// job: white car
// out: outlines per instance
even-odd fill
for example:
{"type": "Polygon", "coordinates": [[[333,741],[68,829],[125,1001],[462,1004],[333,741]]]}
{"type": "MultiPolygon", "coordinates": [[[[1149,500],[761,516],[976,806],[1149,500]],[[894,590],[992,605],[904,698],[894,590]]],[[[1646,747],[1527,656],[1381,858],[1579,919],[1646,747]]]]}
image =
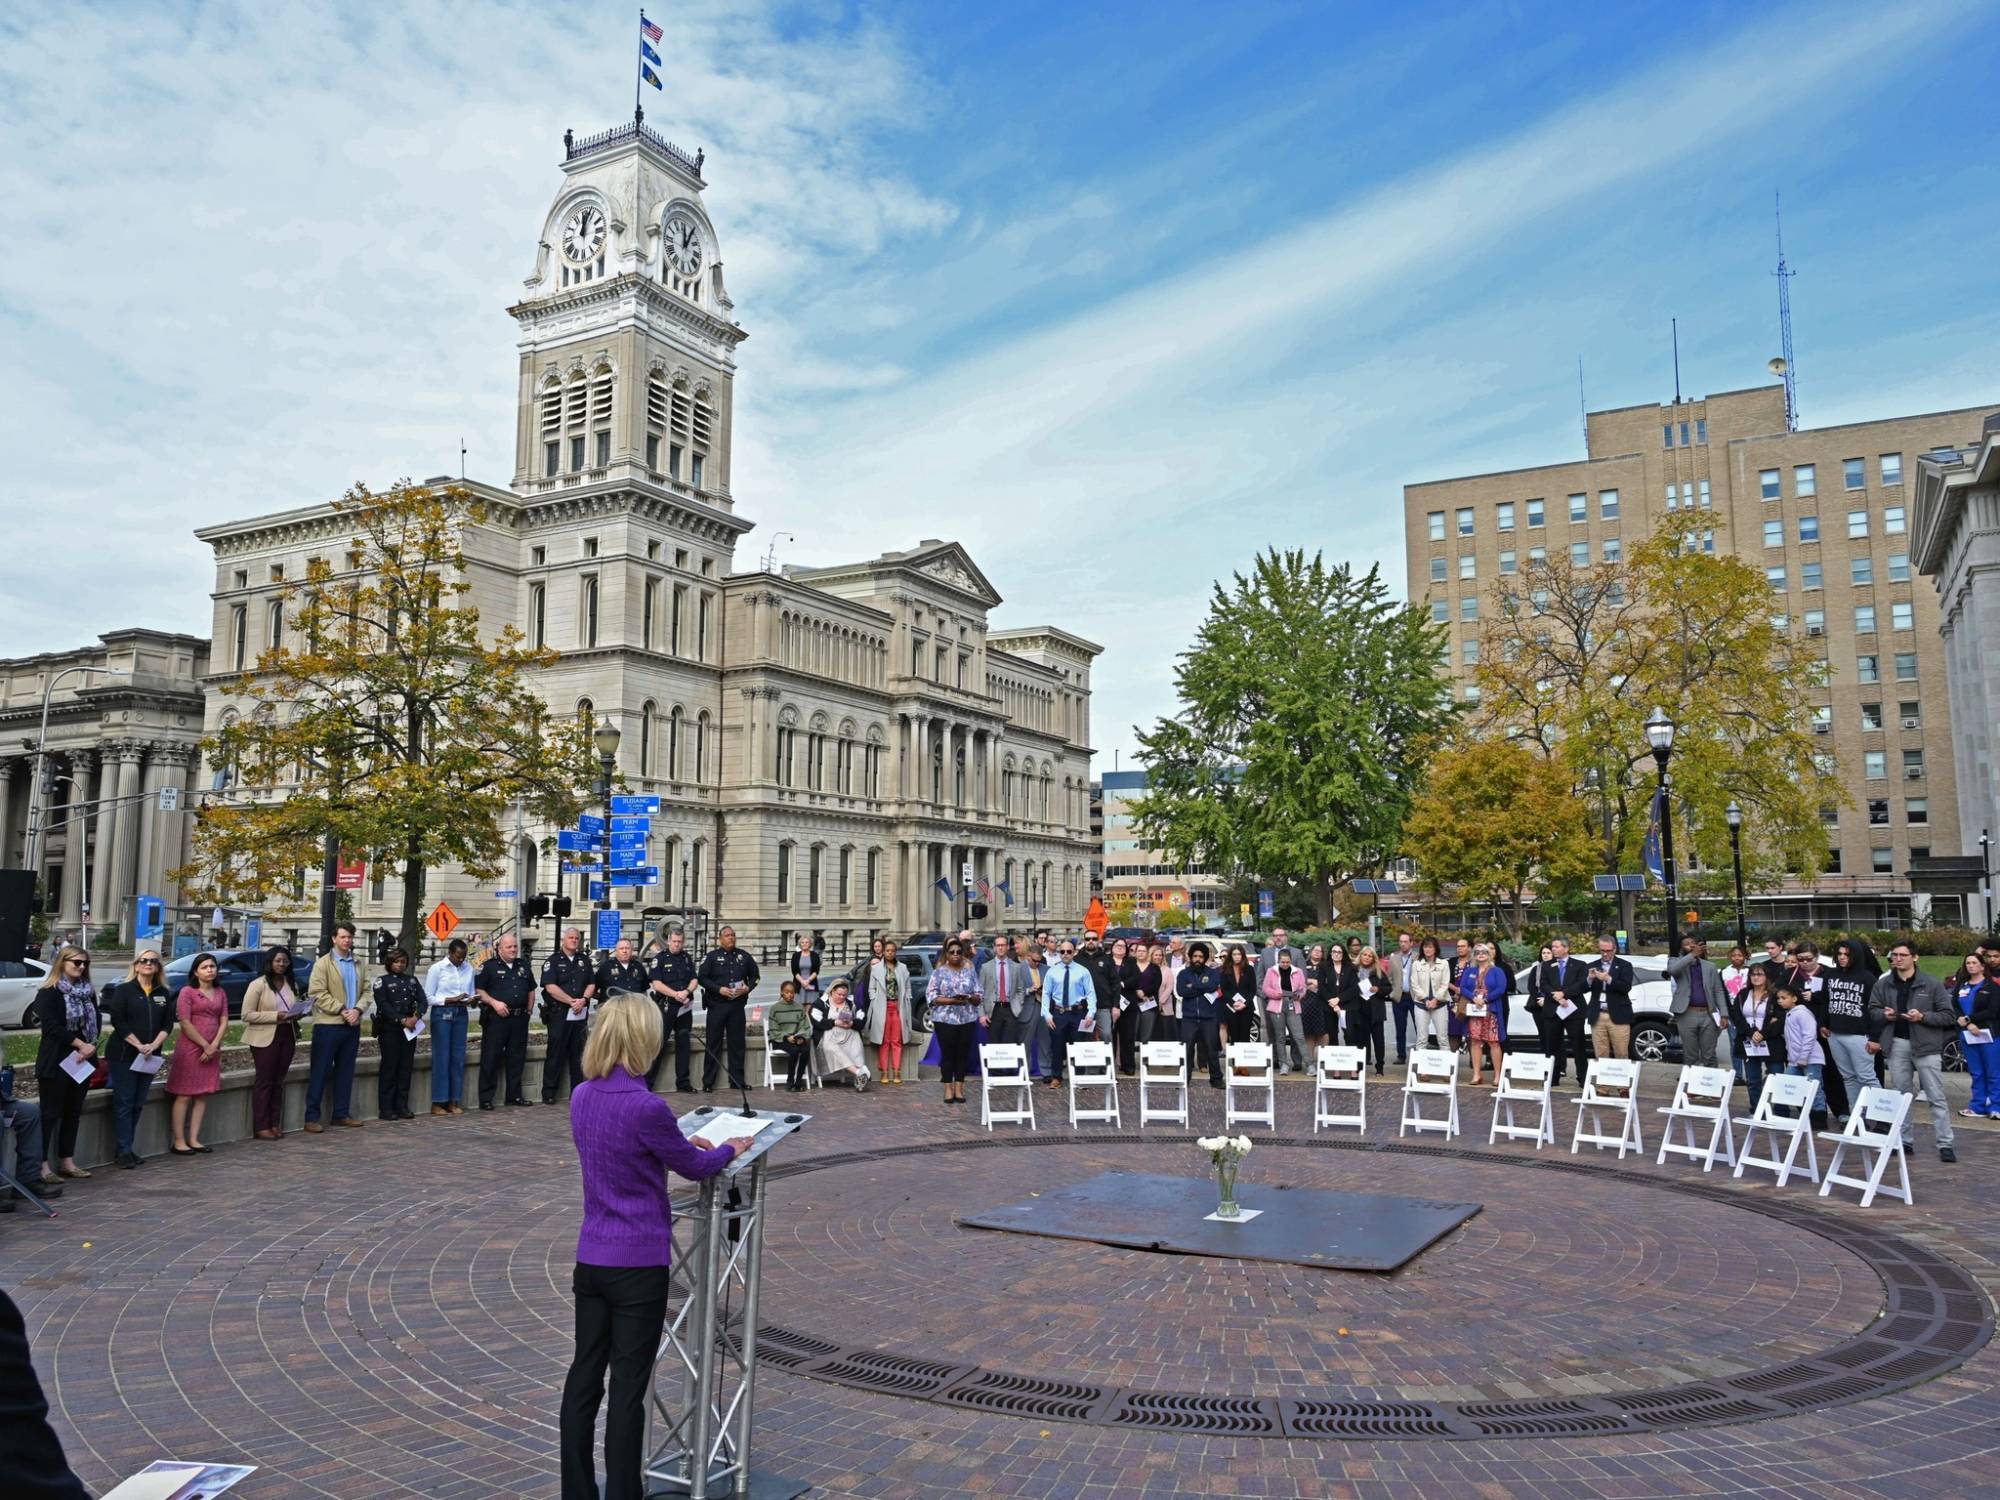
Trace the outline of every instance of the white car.
{"type": "Polygon", "coordinates": [[[48,972],[48,966],[39,960],[25,959],[20,961],[0,961],[0,1029],[20,1029],[29,1026],[28,1011],[48,972]]]}
{"type": "MultiPolygon", "coordinates": [[[[1633,1059],[1648,1062],[1666,1061],[1679,1055],[1679,1033],[1671,1014],[1672,988],[1666,977],[1664,956],[1630,956],[1635,975],[1630,999],[1634,1010],[1631,1052],[1633,1059]]],[[[1539,1037],[1532,1015],[1526,1007],[1526,994],[1518,979],[1509,1001],[1507,1034],[1510,1040],[1532,1049],[1539,1037]]],[[[1587,965],[1597,959],[1594,951],[1584,957],[1587,965]]]]}

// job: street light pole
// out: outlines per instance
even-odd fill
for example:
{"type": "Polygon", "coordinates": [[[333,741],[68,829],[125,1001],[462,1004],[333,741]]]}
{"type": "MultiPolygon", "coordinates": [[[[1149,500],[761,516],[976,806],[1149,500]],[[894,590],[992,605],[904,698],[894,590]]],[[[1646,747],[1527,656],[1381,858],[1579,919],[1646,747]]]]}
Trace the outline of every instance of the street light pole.
{"type": "Polygon", "coordinates": [[[1645,726],[1649,746],[1656,761],[1660,794],[1660,819],[1663,878],[1666,890],[1666,951],[1669,959],[1677,956],[1679,948],[1679,931],[1677,879],[1673,847],[1673,822],[1672,789],[1669,768],[1676,726],[1663,710],[1656,708],[1645,726]]]}
{"type": "Polygon", "coordinates": [[[1990,936],[1994,929],[1994,905],[1991,881],[1990,847],[1991,843],[1990,830],[1982,829],[1980,840],[1982,881],[1981,890],[1986,928],[1990,936]]]}
{"type": "Polygon", "coordinates": [[[1748,952],[1741,856],[1741,827],[1743,819],[1742,809],[1733,798],[1724,810],[1731,839],[1737,925],[1737,943],[1748,952]]]}
{"type": "Polygon", "coordinates": [[[104,675],[126,675],[125,669],[116,669],[81,663],[56,673],[46,681],[41,707],[40,724],[32,761],[33,769],[25,848],[25,866],[39,878],[38,853],[42,830],[41,819],[47,732],[53,691],[56,684],[65,678],[80,673],[96,673],[104,675]]]}
{"type": "MultiPolygon", "coordinates": [[[[600,762],[599,797],[605,808],[604,849],[605,853],[603,891],[602,898],[594,907],[600,911],[610,909],[611,800],[617,753],[622,737],[618,725],[607,720],[597,726],[593,733],[593,742],[599,754],[600,762]]],[[[597,933],[594,922],[591,940],[594,947],[597,933]]]]}

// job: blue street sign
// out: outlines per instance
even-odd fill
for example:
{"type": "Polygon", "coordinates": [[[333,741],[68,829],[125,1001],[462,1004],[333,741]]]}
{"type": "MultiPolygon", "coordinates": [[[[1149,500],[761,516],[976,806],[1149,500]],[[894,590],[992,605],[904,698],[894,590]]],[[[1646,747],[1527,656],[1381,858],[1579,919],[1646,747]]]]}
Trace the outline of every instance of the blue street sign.
{"type": "Polygon", "coordinates": [[[609,856],[612,863],[632,863],[643,859],[646,854],[646,847],[643,840],[635,840],[629,843],[613,843],[609,850],[609,856]]]}
{"type": "Polygon", "coordinates": [[[641,828],[613,828],[604,838],[613,846],[643,844],[649,836],[649,830],[641,828]]]}
{"type": "Polygon", "coordinates": [[[513,889],[502,889],[494,892],[494,899],[501,901],[518,901],[519,897],[518,891],[513,889]]]}
{"type": "Polygon", "coordinates": [[[632,815],[619,815],[610,818],[610,828],[613,833],[624,832],[650,833],[651,821],[649,817],[632,815]]]}
{"type": "Polygon", "coordinates": [[[1258,898],[1258,914],[1261,919],[1271,919],[1274,915],[1274,896],[1272,891],[1268,889],[1260,889],[1257,894],[1258,898]]]}
{"type": "Polygon", "coordinates": [[[587,899],[593,902],[599,902],[606,899],[607,885],[602,881],[593,881],[589,883],[587,899]]]}
{"type": "Polygon", "coordinates": [[[596,912],[595,934],[597,947],[608,949],[616,946],[622,933],[622,914],[615,909],[607,909],[596,912]]]}
{"type": "Polygon", "coordinates": [[[587,864],[564,862],[561,866],[562,875],[589,874],[601,874],[602,866],[595,864],[587,864]]]}
{"type": "Polygon", "coordinates": [[[610,811],[613,815],[628,814],[655,814],[661,810],[661,800],[658,796],[648,795],[627,795],[610,798],[610,811]]]}
{"type": "Polygon", "coordinates": [[[585,834],[574,830],[560,830],[557,837],[557,846],[559,851],[574,852],[582,852],[592,848],[592,842],[585,834]]]}
{"type": "Polygon", "coordinates": [[[605,832],[605,821],[602,816],[587,814],[581,814],[577,820],[577,830],[585,834],[595,835],[605,832]]]}
{"type": "Polygon", "coordinates": [[[611,884],[644,885],[657,883],[659,879],[659,868],[655,866],[642,866],[620,867],[614,866],[609,872],[611,884]]]}

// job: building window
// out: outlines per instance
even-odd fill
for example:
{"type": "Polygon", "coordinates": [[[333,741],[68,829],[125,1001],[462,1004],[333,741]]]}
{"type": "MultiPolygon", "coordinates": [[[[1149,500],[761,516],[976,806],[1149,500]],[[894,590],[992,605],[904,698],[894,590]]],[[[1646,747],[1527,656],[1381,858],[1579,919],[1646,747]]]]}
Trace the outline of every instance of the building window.
{"type": "Polygon", "coordinates": [[[695,452],[690,459],[690,472],[689,481],[692,488],[700,492],[704,487],[704,455],[695,452]]]}
{"type": "Polygon", "coordinates": [[[1530,528],[1543,527],[1545,523],[1544,501],[1540,499],[1531,499],[1526,502],[1526,522],[1530,528]]]}
{"type": "Polygon", "coordinates": [[[1570,561],[1573,566],[1579,568],[1589,566],[1589,545],[1587,541],[1578,541],[1571,544],[1570,549],[1570,561]]]}
{"type": "Polygon", "coordinates": [[[1913,629],[1913,601],[1904,601],[1891,603],[1891,621],[1892,631],[1908,631],[1913,629]]]}
{"type": "Polygon", "coordinates": [[[1441,582],[1446,580],[1448,572],[1448,562],[1443,556],[1434,556],[1431,560],[1431,581],[1436,582],[1441,582]]]}
{"type": "MultiPolygon", "coordinates": [[[[1715,532],[1711,529],[1704,529],[1700,536],[1700,550],[1704,553],[1712,555],[1715,551],[1715,532]]],[[[1706,504],[1706,497],[1704,496],[1704,504],[1706,504]]]]}
{"type": "Polygon", "coordinates": [[[791,860],[792,846],[788,844],[780,844],[777,848],[776,883],[776,901],[780,906],[789,904],[791,892],[791,860]]]}
{"type": "Polygon", "coordinates": [[[681,655],[684,621],[686,616],[687,588],[677,584],[672,591],[669,625],[669,651],[676,656],[681,655]]]}
{"type": "Polygon", "coordinates": [[[843,908],[851,903],[852,849],[844,848],[839,851],[837,867],[837,901],[843,908]]]}
{"type": "Polygon", "coordinates": [[[1620,539],[1615,537],[1601,539],[1601,557],[1603,562],[1607,564],[1617,563],[1622,557],[1622,544],[1620,539]]]}
{"type": "Polygon", "coordinates": [[[1766,547],[1782,547],[1785,541],[1783,520],[1774,518],[1763,522],[1763,542],[1766,547]]]}
{"type": "Polygon", "coordinates": [[[1509,550],[1499,553],[1499,571],[1504,575],[1514,574],[1517,570],[1517,557],[1514,551],[1509,550]]]}
{"type": "Polygon", "coordinates": [[[1431,511],[1427,515],[1429,539],[1433,541],[1443,541],[1446,537],[1445,522],[1445,515],[1443,511],[1431,511]]]}
{"type": "Polygon", "coordinates": [[[705,593],[699,597],[697,604],[696,655],[697,660],[706,661],[708,656],[711,608],[711,598],[705,593]]]}
{"type": "Polygon", "coordinates": [[[1870,780],[1886,780],[1886,751],[1873,750],[1864,752],[1864,777],[1870,780]]]}
{"type": "Polygon", "coordinates": [[[1799,498],[1816,496],[1816,466],[1812,464],[1803,464],[1794,466],[1794,495],[1799,498]]]}
{"type": "Polygon", "coordinates": [[[1825,705],[1820,705],[1813,708],[1811,718],[1813,732],[1817,734],[1831,733],[1833,721],[1832,707],[1825,705]]]}
{"type": "Polygon", "coordinates": [[[1533,612],[1538,615],[1545,612],[1549,597],[1548,591],[1544,589],[1536,589],[1531,592],[1530,599],[1533,612]]]}
{"type": "Polygon", "coordinates": [[[585,647],[595,647],[598,642],[599,614],[599,580],[595,574],[585,576],[581,579],[579,609],[580,642],[585,647]]]}
{"type": "Polygon", "coordinates": [[[1464,580],[1470,580],[1476,578],[1476,556],[1472,554],[1461,554],[1459,561],[1459,579],[1464,580]]]}
{"type": "Polygon", "coordinates": [[[1865,460],[1859,457],[1845,459],[1842,464],[1845,490],[1854,491],[1865,489],[1865,460]]]}
{"type": "Polygon", "coordinates": [[[1921,729],[1922,723],[1920,702],[1916,700],[1900,700],[1898,707],[1899,722],[1902,729],[1912,731],[1921,729]]]}
{"type": "Polygon", "coordinates": [[[1780,565],[1765,568],[1767,581],[1772,587],[1781,590],[1787,587],[1787,571],[1785,567],[1780,565]]]}
{"type": "Polygon", "coordinates": [[[1457,534],[1462,537],[1473,535],[1475,530],[1474,511],[1470,506],[1457,509],[1456,516],[1456,522],[1457,534]]]}
{"type": "Polygon", "coordinates": [[[1689,424],[1685,419],[1679,423],[1679,439],[1682,446],[1689,446],[1689,424]]]}
{"type": "Polygon", "coordinates": [[[1824,872],[1830,874],[1842,874],[1842,853],[1836,846],[1829,849],[1824,868],[1824,872]]]}
{"type": "Polygon", "coordinates": [[[656,434],[648,434],[645,441],[645,457],[646,465],[649,471],[658,471],[660,440],[656,434]]]}
{"type": "Polygon", "coordinates": [[[283,644],[284,617],[284,605],[282,600],[272,600],[267,607],[267,626],[266,639],[268,649],[275,651],[281,649],[283,644]]]}
{"type": "Polygon", "coordinates": [[[528,596],[528,635],[530,647],[542,650],[546,645],[546,586],[541,583],[530,584],[528,596]]]}
{"type": "Polygon", "coordinates": [[[551,440],[545,443],[545,477],[554,477],[560,473],[560,442],[551,440]]]}
{"type": "Polygon", "coordinates": [[[1798,530],[1798,539],[1802,543],[1819,541],[1819,521],[1817,515],[1802,515],[1797,518],[1798,530]]]}
{"type": "Polygon", "coordinates": [[[1462,663],[1468,666],[1477,665],[1479,660],[1479,642],[1475,640],[1468,640],[1461,643],[1461,655],[1462,663]]]}
{"type": "Polygon", "coordinates": [[[1665,499],[1666,509],[1670,512],[1678,510],[1680,506],[1680,485],[1671,482],[1665,485],[1665,499]]]}
{"type": "Polygon", "coordinates": [[[1880,482],[1883,486],[1898,485],[1902,483],[1901,453],[1886,453],[1879,456],[1879,466],[1880,482]]]}
{"type": "Polygon", "coordinates": [[[1824,610],[1813,609],[1804,611],[1802,621],[1809,636],[1818,636],[1824,634],[1824,610]]]}
{"type": "Polygon", "coordinates": [[[608,466],[610,455],[610,444],[611,434],[607,431],[600,431],[595,434],[596,467],[601,468],[608,466]]]}
{"type": "Polygon", "coordinates": [[[1884,507],[1884,533],[1890,535],[1906,533],[1907,528],[1905,507],[1898,505],[1884,507]]]}
{"type": "Polygon", "coordinates": [[[1862,731],[1879,731],[1883,729],[1882,706],[1878,703],[1864,703],[1859,706],[1862,731]]]}
{"type": "Polygon", "coordinates": [[[1847,514],[1847,535],[1849,539],[1866,539],[1870,531],[1868,511],[1864,508],[1851,510],[1847,514]]]}
{"type": "Polygon", "coordinates": [[[1531,567],[1546,562],[1547,552],[1544,546],[1536,546],[1528,549],[1527,560],[1531,567]]]}
{"type": "Polygon", "coordinates": [[[694,781],[698,784],[706,784],[706,752],[708,747],[710,718],[705,710],[698,715],[695,727],[694,752],[694,781]]]}
{"type": "Polygon", "coordinates": [[[1604,520],[1616,520],[1619,516],[1619,492],[1615,489],[1600,491],[1600,518],[1604,520]]]}
{"type": "Polygon", "coordinates": [[[1880,682],[1879,669],[1879,657],[1872,654],[1857,655],[1857,681],[1866,684],[1880,682]]]}
{"type": "Polygon", "coordinates": [[[1511,531],[1515,529],[1515,506],[1513,502],[1499,502],[1496,508],[1496,528],[1500,531],[1511,531]]]}
{"type": "Polygon", "coordinates": [[[653,755],[654,747],[654,721],[657,711],[655,703],[649,700],[641,707],[638,768],[642,778],[654,775],[653,755]]]}
{"type": "Polygon", "coordinates": [[[1896,681],[1915,681],[1917,677],[1917,657],[1915,652],[1900,652],[1894,654],[1894,670],[1896,681]]]}
{"type": "Polygon", "coordinates": [[[234,669],[240,672],[246,669],[248,644],[247,637],[247,604],[236,604],[231,611],[230,641],[234,669]]]}
{"type": "Polygon", "coordinates": [[[1586,493],[1570,494],[1568,498],[1570,522],[1578,524],[1585,523],[1588,519],[1588,497],[1586,493]]]}
{"type": "Polygon", "coordinates": [[[1888,799],[1880,798],[1867,800],[1867,818],[1869,826],[1888,826],[1890,822],[1890,808],[1888,799]]]}
{"type": "Polygon", "coordinates": [[[642,595],[642,649],[650,651],[654,648],[660,592],[660,579],[649,577],[644,580],[642,595]]]}
{"type": "Polygon", "coordinates": [[[681,444],[669,444],[668,449],[669,456],[667,473],[669,478],[678,483],[681,477],[683,448],[681,444]]]}
{"type": "Polygon", "coordinates": [[[824,848],[816,844],[808,852],[808,876],[807,903],[812,906],[818,906],[821,901],[822,876],[824,848]]]}
{"type": "Polygon", "coordinates": [[[1781,499],[1782,493],[1780,471],[1774,468],[1761,470],[1759,474],[1760,492],[1762,499],[1768,501],[1781,499]]]}
{"type": "Polygon", "coordinates": [[[780,726],[776,733],[776,779],[779,785],[789,787],[794,784],[794,752],[795,730],[787,726],[780,726]]]}
{"type": "Polygon", "coordinates": [[[1479,615],[1478,606],[1478,599],[1476,595],[1467,595],[1459,600],[1459,618],[1464,621],[1476,621],[1479,615]]]}
{"type": "Polygon", "coordinates": [[[1663,426],[1663,447],[1672,449],[1674,428],[1672,422],[1665,422],[1663,426]]]}
{"type": "Polygon", "coordinates": [[[1790,624],[1790,617],[1788,612],[1779,612],[1771,614],[1770,618],[1773,629],[1780,633],[1788,633],[1790,624]]]}
{"type": "Polygon", "coordinates": [[[683,720],[683,710],[676,704],[669,712],[667,751],[665,774],[667,779],[677,781],[681,779],[682,760],[681,755],[681,744],[683,720]]]}
{"type": "Polygon", "coordinates": [[[584,468],[585,440],[582,435],[575,435],[570,440],[570,468],[572,472],[579,472],[584,468]]]}
{"type": "Polygon", "coordinates": [[[1854,629],[1857,634],[1875,633],[1876,628],[1876,617],[1874,605],[1857,605],[1854,610],[1854,629]]]}
{"type": "Polygon", "coordinates": [[[1871,585],[1873,581],[1872,559],[1865,557],[1858,557],[1850,560],[1850,583],[1855,586],[1871,585]]]}
{"type": "Polygon", "coordinates": [[[1871,867],[1874,873],[1883,874],[1893,873],[1894,857],[1893,848],[1873,848],[1871,852],[1871,867]]]}
{"type": "Polygon", "coordinates": [[[1887,560],[1887,576],[1889,583],[1910,582],[1910,572],[1909,555],[1905,553],[1896,553],[1889,556],[1887,560]]]}
{"type": "Polygon", "coordinates": [[[1450,617],[1449,600],[1441,598],[1431,600],[1431,613],[1434,623],[1447,623],[1450,617]]]}
{"type": "Polygon", "coordinates": [[[1923,797],[1905,799],[1906,822],[1912,826],[1928,826],[1928,799],[1923,797]]]}

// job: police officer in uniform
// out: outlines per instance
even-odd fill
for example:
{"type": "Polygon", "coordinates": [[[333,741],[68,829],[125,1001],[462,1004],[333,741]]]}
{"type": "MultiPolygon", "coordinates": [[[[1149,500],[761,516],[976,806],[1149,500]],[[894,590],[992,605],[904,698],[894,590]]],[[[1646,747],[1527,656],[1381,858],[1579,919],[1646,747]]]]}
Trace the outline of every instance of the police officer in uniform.
{"type": "Polygon", "coordinates": [[[558,1082],[566,1067],[572,1089],[582,1082],[582,1056],[587,1034],[590,998],[597,992],[590,960],[581,953],[582,931],[574,926],[563,933],[559,950],[545,963],[541,976],[542,1014],[548,1034],[541,1085],[541,1103],[553,1106],[557,1101],[558,1082]]]}
{"type": "Polygon", "coordinates": [[[703,1090],[714,1091],[726,1046],[731,1087],[745,1088],[746,1002],[760,977],[757,963],[747,952],[737,947],[734,927],[724,926],[718,933],[719,947],[708,954],[698,972],[708,1019],[705,1052],[703,1090]]]}
{"type": "Polygon", "coordinates": [[[665,1042],[647,1073],[647,1084],[651,1089],[671,1047],[674,1057],[676,1090],[683,1093],[692,1092],[690,1068],[693,998],[696,975],[693,958],[684,951],[685,937],[681,928],[673,928],[667,933],[665,950],[656,956],[650,971],[650,991],[661,1010],[665,1042]]]}
{"type": "Polygon", "coordinates": [[[647,967],[636,958],[632,939],[621,937],[612,951],[597,968],[594,981],[596,992],[601,999],[608,1000],[622,994],[648,994],[649,978],[647,967]]]}
{"type": "Polygon", "coordinates": [[[414,1119],[409,1106],[415,1042],[405,1036],[405,1028],[428,1012],[428,1000],[422,982],[409,973],[409,955],[401,947],[392,947],[385,952],[385,972],[373,982],[373,1031],[379,1046],[378,1117],[383,1121],[414,1119]]]}
{"type": "Polygon", "coordinates": [[[481,1037],[478,1090],[480,1109],[492,1111],[504,1060],[507,1077],[507,1104],[525,1106],[530,1104],[522,1091],[532,1004],[537,987],[531,965],[519,956],[518,938],[510,932],[499,939],[495,955],[482,964],[475,978],[475,990],[481,1009],[481,1037]]]}

